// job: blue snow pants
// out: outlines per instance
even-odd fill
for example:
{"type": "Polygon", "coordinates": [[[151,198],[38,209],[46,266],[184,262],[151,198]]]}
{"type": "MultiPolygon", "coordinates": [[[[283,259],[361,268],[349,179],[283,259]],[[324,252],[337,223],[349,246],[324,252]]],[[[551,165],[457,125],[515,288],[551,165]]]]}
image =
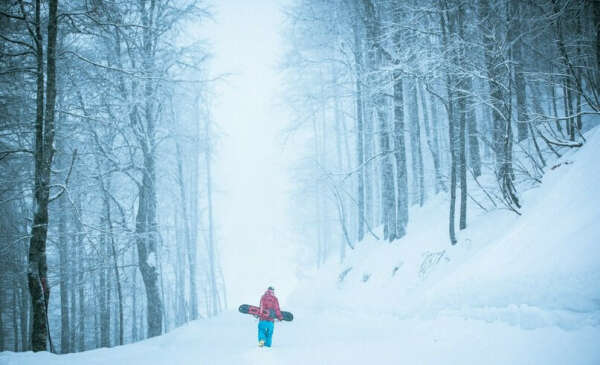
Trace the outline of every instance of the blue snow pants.
{"type": "Polygon", "coordinates": [[[260,320],[258,324],[258,339],[259,341],[263,340],[264,342],[264,346],[269,347],[271,347],[272,338],[274,327],[274,322],[268,321],[260,320]]]}

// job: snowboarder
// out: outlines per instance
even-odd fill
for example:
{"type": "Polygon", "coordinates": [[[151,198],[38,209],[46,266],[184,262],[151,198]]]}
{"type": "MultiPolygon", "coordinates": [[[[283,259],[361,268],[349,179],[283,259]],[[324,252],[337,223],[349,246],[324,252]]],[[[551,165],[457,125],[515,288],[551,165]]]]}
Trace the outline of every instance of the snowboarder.
{"type": "Polygon", "coordinates": [[[264,310],[271,315],[260,315],[260,320],[258,326],[258,333],[259,347],[271,347],[272,337],[274,329],[274,322],[273,317],[276,317],[280,322],[283,318],[282,313],[281,313],[278,301],[274,294],[274,288],[270,285],[267,290],[260,299],[260,304],[261,314],[264,310]]]}

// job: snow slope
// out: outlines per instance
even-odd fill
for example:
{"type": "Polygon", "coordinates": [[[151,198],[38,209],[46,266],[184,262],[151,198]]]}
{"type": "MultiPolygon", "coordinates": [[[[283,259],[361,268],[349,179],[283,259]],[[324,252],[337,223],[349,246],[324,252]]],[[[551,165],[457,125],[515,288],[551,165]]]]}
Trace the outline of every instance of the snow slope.
{"type": "Polygon", "coordinates": [[[548,169],[541,186],[522,194],[523,208],[521,217],[502,209],[486,213],[470,210],[469,228],[460,232],[458,245],[450,247],[447,235],[447,203],[443,197],[434,198],[423,208],[412,210],[407,236],[391,245],[368,237],[350,253],[343,264],[331,263],[312,273],[281,306],[295,313],[294,322],[276,323],[273,349],[256,348],[256,319],[231,311],[213,319],[197,321],[160,337],[125,346],[66,355],[0,352],[0,364],[20,365],[43,364],[131,364],[137,362],[147,365],[171,364],[400,364],[600,364],[600,195],[597,191],[600,180],[600,165],[597,161],[600,148],[600,127],[588,132],[586,145],[565,155],[548,169]]]}
{"type": "Polygon", "coordinates": [[[440,197],[418,210],[412,211],[407,236],[393,244],[367,239],[341,264],[330,265],[298,291],[292,301],[296,305],[318,309],[330,307],[351,309],[356,306],[405,318],[417,315],[430,318],[443,314],[456,315],[465,318],[498,321],[526,329],[555,326],[568,330],[589,326],[600,327],[600,199],[600,165],[597,160],[600,149],[600,129],[596,128],[588,133],[588,142],[581,149],[571,151],[549,168],[540,187],[525,192],[522,198],[524,205],[521,217],[506,210],[474,213],[471,209],[469,227],[459,233],[457,246],[450,247],[447,231],[447,203],[440,197]]]}

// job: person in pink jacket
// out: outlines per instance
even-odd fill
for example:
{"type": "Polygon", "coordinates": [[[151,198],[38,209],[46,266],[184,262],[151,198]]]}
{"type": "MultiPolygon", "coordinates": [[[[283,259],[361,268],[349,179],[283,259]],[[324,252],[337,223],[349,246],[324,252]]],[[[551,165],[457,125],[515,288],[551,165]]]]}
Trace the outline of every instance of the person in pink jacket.
{"type": "Polygon", "coordinates": [[[274,294],[274,288],[270,285],[267,290],[260,299],[260,320],[258,326],[258,333],[259,347],[271,347],[273,331],[274,331],[274,317],[281,321],[283,318],[278,301],[274,294]]]}

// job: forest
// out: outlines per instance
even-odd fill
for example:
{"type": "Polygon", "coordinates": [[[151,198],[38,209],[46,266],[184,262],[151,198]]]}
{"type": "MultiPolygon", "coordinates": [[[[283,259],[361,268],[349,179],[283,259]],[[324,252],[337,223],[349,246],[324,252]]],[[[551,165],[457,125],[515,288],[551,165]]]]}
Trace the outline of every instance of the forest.
{"type": "MultiPolygon", "coordinates": [[[[126,344],[161,335],[188,322],[213,317],[228,308],[225,277],[220,262],[214,214],[215,121],[212,114],[214,85],[221,77],[210,72],[211,44],[194,35],[194,26],[212,18],[211,5],[199,0],[2,0],[0,10],[0,351],[48,351],[63,354],[126,344]]],[[[461,246],[460,232],[468,227],[472,207],[482,211],[507,210],[518,216],[524,208],[522,193],[540,185],[545,172],[555,167],[549,162],[586,144],[585,132],[597,125],[600,112],[600,1],[576,0],[291,0],[284,8],[285,55],[278,66],[284,78],[285,93],[281,97],[293,117],[285,126],[285,135],[302,142],[293,167],[295,229],[301,232],[315,268],[335,259],[340,262],[366,238],[394,243],[406,236],[411,210],[437,198],[448,200],[446,227],[448,247],[461,246]]]]}
{"type": "Polygon", "coordinates": [[[540,184],[548,161],[586,143],[582,132],[596,125],[600,104],[600,3],[591,1],[521,1],[517,0],[439,1],[300,1],[287,8],[286,38],[290,45],[282,65],[288,80],[286,99],[292,106],[294,119],[287,133],[303,136],[307,146],[298,162],[298,203],[304,212],[298,218],[318,247],[315,254],[317,265],[332,255],[343,261],[346,251],[367,236],[392,242],[405,236],[411,206],[420,206],[440,193],[449,199],[447,232],[450,245],[457,244],[457,232],[468,227],[470,203],[484,211],[507,209],[519,215],[521,210],[520,193],[540,184]]]}
{"type": "Polygon", "coordinates": [[[212,209],[210,83],[205,65],[209,54],[202,40],[189,41],[181,31],[193,22],[200,22],[210,14],[200,1],[18,1],[3,1],[0,10],[0,163],[1,167],[0,210],[0,349],[46,351],[66,353],[125,344],[163,333],[191,320],[214,315],[225,306],[224,286],[213,243],[212,209]]]}

